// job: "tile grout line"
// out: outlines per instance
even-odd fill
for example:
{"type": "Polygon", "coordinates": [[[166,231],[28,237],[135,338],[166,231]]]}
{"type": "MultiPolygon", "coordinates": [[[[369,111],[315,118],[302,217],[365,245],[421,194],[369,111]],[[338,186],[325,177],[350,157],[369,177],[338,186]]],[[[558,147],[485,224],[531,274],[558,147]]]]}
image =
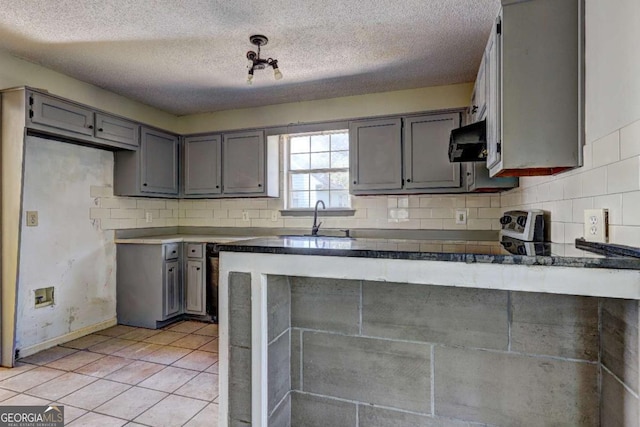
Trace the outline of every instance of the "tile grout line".
{"type": "MultiPolygon", "coordinates": [[[[17,396],[22,396],[35,398],[55,403],[101,380],[123,385],[126,389],[92,409],[86,409],[71,405],[67,406],[73,407],[86,413],[77,418],[78,419],[88,414],[93,414],[111,417],[129,422],[133,422],[133,420],[96,411],[100,407],[114,400],[135,387],[156,392],[166,393],[167,395],[151,406],[135,416],[136,418],[170,396],[174,396],[187,399],[191,399],[204,404],[205,406],[188,419],[187,423],[205,409],[209,404],[214,404],[219,395],[214,396],[212,400],[201,399],[196,397],[183,396],[175,392],[218,362],[216,361],[208,365],[203,369],[180,368],[172,365],[200,349],[183,348],[184,349],[190,352],[169,364],[150,362],[142,359],[119,356],[115,356],[114,353],[109,354],[92,351],[87,348],[82,349],[67,347],[60,345],[56,347],[74,350],[74,352],[46,363],[51,363],[69,356],[82,352],[101,356],[99,359],[86,363],[71,370],[60,369],[26,362],[22,362],[33,367],[33,368],[5,379],[13,378],[20,375],[41,367],[61,372],[61,375],[36,385],[22,392],[18,392],[7,389],[17,396]],[[72,374],[85,376],[93,381],[81,387],[55,399],[44,398],[29,394],[28,391],[34,388],[55,380],[66,374],[72,374]],[[171,392],[149,388],[139,385],[144,381],[150,377],[168,368],[172,367],[186,370],[196,374],[190,378],[171,392]],[[131,384],[105,378],[107,376],[127,367],[135,362],[141,362],[150,363],[162,367],[159,371],[152,374],[135,384],[131,384]],[[98,376],[77,372],[77,371],[108,356],[116,357],[130,361],[125,365],[103,376],[98,376]]],[[[135,340],[131,340],[133,345],[137,342],[144,344],[152,344],[161,346],[154,352],[159,351],[165,348],[181,348],[183,347],[174,347],[167,344],[160,344],[148,343],[140,339],[135,340]]],[[[205,337],[212,338],[205,345],[213,341],[218,339],[218,336],[195,334],[195,331],[185,334],[185,337],[194,335],[200,337],[205,337]]],[[[203,353],[219,355],[219,353],[202,350],[203,353]]],[[[107,336],[111,339],[118,338],[118,337],[107,336]]],[[[219,375],[212,372],[211,375],[219,375]]]]}
{"type": "Polygon", "coordinates": [[[435,360],[435,345],[431,345],[431,358],[430,362],[431,374],[431,412],[432,416],[435,416],[435,360]]]}
{"type": "Polygon", "coordinates": [[[359,281],[359,311],[359,333],[360,337],[362,335],[363,323],[363,281],[359,281]]]}

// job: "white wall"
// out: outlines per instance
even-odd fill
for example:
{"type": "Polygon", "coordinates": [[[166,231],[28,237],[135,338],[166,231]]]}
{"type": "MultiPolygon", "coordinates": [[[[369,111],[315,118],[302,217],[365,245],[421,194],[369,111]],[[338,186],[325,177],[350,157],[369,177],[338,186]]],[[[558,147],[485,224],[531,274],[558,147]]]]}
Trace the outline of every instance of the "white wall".
{"type": "Polygon", "coordinates": [[[610,220],[610,242],[635,246],[640,246],[640,56],[637,45],[640,38],[640,3],[636,0],[622,0],[612,3],[599,0],[586,0],[586,144],[584,148],[584,164],[582,168],[552,177],[524,178],[520,180],[521,188],[504,194],[501,199],[502,209],[523,208],[541,208],[551,212],[551,240],[558,243],[573,243],[576,238],[583,236],[583,210],[589,208],[608,208],[610,220]]]}
{"type": "Polygon", "coordinates": [[[115,248],[113,232],[102,231],[95,222],[88,220],[88,213],[93,204],[88,191],[91,186],[112,186],[113,156],[111,152],[43,139],[29,138],[26,143],[23,206],[24,211],[38,210],[40,224],[36,227],[26,227],[24,221],[22,227],[16,327],[16,349],[24,349],[89,326],[115,318],[116,314],[115,261],[115,248]],[[34,289],[55,285],[55,305],[36,309],[34,305],[34,289]]]}

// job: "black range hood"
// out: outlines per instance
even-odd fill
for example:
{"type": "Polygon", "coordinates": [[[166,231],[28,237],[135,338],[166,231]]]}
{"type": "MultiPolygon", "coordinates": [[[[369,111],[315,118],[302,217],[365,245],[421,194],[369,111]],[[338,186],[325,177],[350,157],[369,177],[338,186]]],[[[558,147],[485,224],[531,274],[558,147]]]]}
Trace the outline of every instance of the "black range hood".
{"type": "Polygon", "coordinates": [[[455,129],[451,131],[449,147],[449,156],[450,162],[472,162],[485,161],[487,157],[486,128],[486,119],[463,127],[455,129]]]}

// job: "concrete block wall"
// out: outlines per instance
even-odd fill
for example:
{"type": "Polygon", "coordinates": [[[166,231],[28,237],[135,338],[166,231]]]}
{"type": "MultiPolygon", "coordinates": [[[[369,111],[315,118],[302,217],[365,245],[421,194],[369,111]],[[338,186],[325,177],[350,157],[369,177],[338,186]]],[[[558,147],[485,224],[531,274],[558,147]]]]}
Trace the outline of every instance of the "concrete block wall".
{"type": "MultiPolygon", "coordinates": [[[[270,426],[393,426],[524,425],[599,425],[601,405],[599,400],[600,318],[605,325],[605,309],[610,301],[587,297],[359,281],[290,277],[279,279],[279,298],[269,298],[269,316],[290,304],[290,329],[285,331],[286,315],[279,313],[279,328],[269,329],[269,380],[290,367],[290,392],[282,398],[286,381],[281,379],[270,388],[269,401],[278,403],[271,413],[270,426]],[[284,354],[285,343],[290,343],[290,357],[284,354]]],[[[603,396],[603,417],[612,409],[618,410],[623,384],[615,377],[604,376],[603,396]],[[605,398],[618,405],[612,408],[605,398]]],[[[628,365],[637,367],[637,314],[631,313],[627,322],[636,325],[636,344],[627,339],[620,345],[609,344],[605,348],[635,349],[636,359],[628,358],[628,365]]],[[[629,399],[623,401],[632,410],[635,401],[629,399]]]]}
{"type": "Polygon", "coordinates": [[[601,393],[601,426],[606,427],[612,426],[633,427],[640,425],[639,382],[639,340],[638,336],[639,318],[639,312],[638,301],[605,299],[601,303],[601,346],[600,351],[602,388],[601,393]]]}
{"type": "Polygon", "coordinates": [[[229,278],[229,353],[229,426],[249,426],[251,422],[251,389],[252,385],[251,374],[251,278],[249,273],[230,273],[229,278]]]}

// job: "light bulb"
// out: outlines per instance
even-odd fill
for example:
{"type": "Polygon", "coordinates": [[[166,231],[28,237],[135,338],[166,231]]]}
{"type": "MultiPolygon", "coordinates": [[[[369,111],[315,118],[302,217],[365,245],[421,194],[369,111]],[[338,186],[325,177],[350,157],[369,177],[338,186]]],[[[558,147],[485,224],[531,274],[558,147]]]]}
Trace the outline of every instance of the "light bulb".
{"type": "Polygon", "coordinates": [[[274,76],[275,80],[281,80],[283,77],[283,75],[278,68],[275,68],[274,71],[274,76]]]}
{"type": "Polygon", "coordinates": [[[252,85],[253,74],[248,74],[247,80],[247,84],[250,85],[252,85]]]}

